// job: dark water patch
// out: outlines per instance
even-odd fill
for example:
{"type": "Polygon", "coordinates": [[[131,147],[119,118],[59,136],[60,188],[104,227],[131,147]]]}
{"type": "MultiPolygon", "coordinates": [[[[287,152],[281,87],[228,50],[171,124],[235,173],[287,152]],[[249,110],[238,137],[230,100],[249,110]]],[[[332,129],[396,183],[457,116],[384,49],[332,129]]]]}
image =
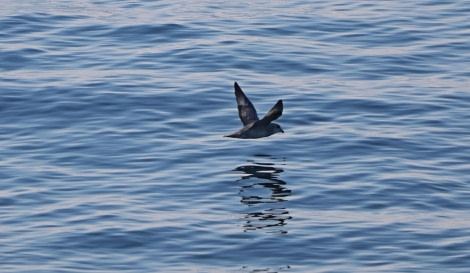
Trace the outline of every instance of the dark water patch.
{"type": "Polygon", "coordinates": [[[139,40],[143,42],[156,43],[174,42],[180,40],[187,40],[205,37],[206,36],[212,34],[211,32],[203,29],[200,29],[179,24],[166,24],[162,25],[138,25],[121,27],[107,34],[106,36],[110,37],[122,42],[127,42],[135,40],[139,40]]]}

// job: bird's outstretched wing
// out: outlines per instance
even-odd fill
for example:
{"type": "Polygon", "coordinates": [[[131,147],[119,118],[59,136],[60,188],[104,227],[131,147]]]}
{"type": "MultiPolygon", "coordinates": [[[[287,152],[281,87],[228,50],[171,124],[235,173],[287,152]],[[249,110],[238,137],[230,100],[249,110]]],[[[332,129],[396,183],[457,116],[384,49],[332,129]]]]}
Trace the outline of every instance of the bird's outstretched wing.
{"type": "MultiPolygon", "coordinates": [[[[234,84],[236,100],[237,101],[239,116],[244,126],[257,121],[259,120],[256,110],[253,105],[243,92],[241,88],[239,86],[237,82],[234,83],[234,84]]],[[[281,115],[282,113],[282,101],[281,103],[281,115]]],[[[279,116],[271,120],[277,119],[280,115],[279,113],[279,116]]],[[[270,112],[274,109],[273,107],[270,112]]]]}
{"type": "Polygon", "coordinates": [[[267,125],[271,122],[277,119],[282,115],[283,109],[283,101],[281,100],[279,100],[270,110],[263,118],[256,123],[256,126],[262,126],[267,125]]]}

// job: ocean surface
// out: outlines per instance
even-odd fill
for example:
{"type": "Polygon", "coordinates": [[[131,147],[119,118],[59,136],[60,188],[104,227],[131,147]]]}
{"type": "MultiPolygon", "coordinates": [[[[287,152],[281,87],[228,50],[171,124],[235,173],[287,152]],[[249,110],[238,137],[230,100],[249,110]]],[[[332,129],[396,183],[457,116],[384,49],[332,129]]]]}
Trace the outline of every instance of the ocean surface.
{"type": "Polygon", "coordinates": [[[470,1],[423,0],[413,1],[257,1],[109,1],[25,1],[2,0],[0,10],[0,273],[45,272],[249,272],[253,273],[294,272],[425,272],[468,273],[470,264],[470,1]],[[263,116],[280,98],[284,101],[284,115],[277,121],[286,133],[253,140],[223,138],[241,127],[232,86],[236,80],[263,116]]]}

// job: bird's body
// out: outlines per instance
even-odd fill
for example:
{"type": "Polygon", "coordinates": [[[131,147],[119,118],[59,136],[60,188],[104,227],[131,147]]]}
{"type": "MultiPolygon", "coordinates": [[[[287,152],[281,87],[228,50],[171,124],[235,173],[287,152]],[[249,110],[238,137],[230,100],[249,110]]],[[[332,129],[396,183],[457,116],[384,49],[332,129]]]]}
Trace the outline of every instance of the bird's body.
{"type": "Polygon", "coordinates": [[[261,120],[258,118],[256,110],[253,105],[243,92],[236,81],[234,85],[240,120],[242,121],[244,127],[237,131],[225,137],[248,139],[255,139],[269,136],[279,132],[285,133],[277,123],[271,123],[282,115],[283,107],[283,103],[280,99],[261,120]]]}
{"type": "Polygon", "coordinates": [[[226,137],[238,138],[247,139],[253,139],[265,137],[269,136],[276,133],[281,132],[283,133],[283,131],[279,125],[274,123],[269,124],[267,127],[256,127],[254,122],[252,124],[245,126],[239,130],[229,135],[226,135],[226,137]]]}

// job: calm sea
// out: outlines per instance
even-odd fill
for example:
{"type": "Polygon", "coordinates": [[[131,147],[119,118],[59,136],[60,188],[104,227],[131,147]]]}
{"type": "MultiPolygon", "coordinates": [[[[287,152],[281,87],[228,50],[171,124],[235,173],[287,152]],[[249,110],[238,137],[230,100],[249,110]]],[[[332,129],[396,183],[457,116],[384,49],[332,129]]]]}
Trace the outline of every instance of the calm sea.
{"type": "Polygon", "coordinates": [[[25,1],[2,0],[0,14],[0,272],[68,272],[270,272],[322,272],[335,273],[368,272],[469,272],[470,258],[470,2],[434,0],[402,1],[257,1],[109,1],[25,1]],[[262,116],[280,99],[284,99],[284,114],[278,121],[286,133],[253,140],[223,138],[241,127],[233,91],[233,82],[237,80],[262,116]]]}

